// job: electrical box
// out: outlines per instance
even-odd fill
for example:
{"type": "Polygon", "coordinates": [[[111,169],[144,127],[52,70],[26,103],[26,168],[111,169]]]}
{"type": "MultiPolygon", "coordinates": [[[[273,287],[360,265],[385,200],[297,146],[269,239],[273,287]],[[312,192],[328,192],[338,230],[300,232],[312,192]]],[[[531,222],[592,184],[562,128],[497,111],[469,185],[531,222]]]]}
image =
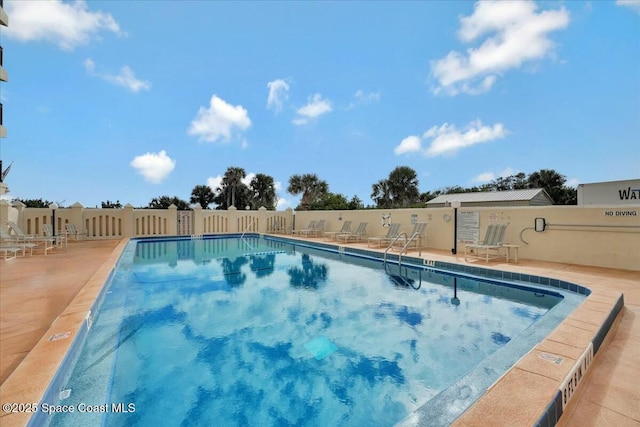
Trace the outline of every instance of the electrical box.
{"type": "Polygon", "coordinates": [[[544,218],[535,218],[535,227],[534,227],[536,232],[541,232],[545,231],[546,227],[546,222],[544,218]]]}

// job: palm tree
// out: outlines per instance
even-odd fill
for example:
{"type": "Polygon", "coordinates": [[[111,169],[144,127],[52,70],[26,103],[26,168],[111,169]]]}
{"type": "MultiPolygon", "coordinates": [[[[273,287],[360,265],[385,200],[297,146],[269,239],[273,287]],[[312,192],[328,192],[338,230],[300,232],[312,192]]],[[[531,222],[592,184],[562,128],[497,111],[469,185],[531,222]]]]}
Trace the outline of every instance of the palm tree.
{"type": "Polygon", "coordinates": [[[312,203],[316,202],[329,192],[329,188],[326,181],[320,180],[316,174],[305,174],[303,175],[294,175],[290,177],[287,192],[293,195],[302,194],[301,204],[297,207],[301,210],[308,210],[312,203]]]}
{"type": "Polygon", "coordinates": [[[229,167],[225,173],[223,180],[223,185],[227,184],[226,185],[229,190],[227,193],[227,206],[236,206],[236,197],[239,190],[243,184],[242,181],[246,176],[246,173],[244,169],[239,167],[229,167]]]}
{"type": "Polygon", "coordinates": [[[208,209],[209,204],[214,203],[215,195],[213,191],[209,186],[205,185],[196,185],[193,189],[191,194],[190,203],[195,203],[199,204],[204,209],[208,209]]]}
{"type": "Polygon", "coordinates": [[[372,192],[371,197],[376,203],[376,207],[385,209],[392,207],[392,201],[389,188],[389,184],[388,180],[384,179],[372,185],[372,192]]]}
{"type": "Polygon", "coordinates": [[[540,169],[542,170],[530,174],[528,178],[529,188],[544,188],[547,192],[554,202],[554,204],[566,204],[565,197],[566,188],[564,186],[566,180],[565,176],[552,169],[540,169]]]}
{"type": "Polygon", "coordinates": [[[389,192],[393,201],[394,207],[406,207],[411,204],[419,201],[420,193],[418,187],[419,182],[417,177],[417,173],[412,168],[405,166],[398,166],[389,174],[388,183],[389,192]]]}
{"type": "Polygon", "coordinates": [[[258,172],[251,181],[249,186],[251,191],[252,201],[252,205],[255,210],[262,206],[269,210],[275,210],[276,200],[276,196],[274,179],[270,176],[258,172]]]}

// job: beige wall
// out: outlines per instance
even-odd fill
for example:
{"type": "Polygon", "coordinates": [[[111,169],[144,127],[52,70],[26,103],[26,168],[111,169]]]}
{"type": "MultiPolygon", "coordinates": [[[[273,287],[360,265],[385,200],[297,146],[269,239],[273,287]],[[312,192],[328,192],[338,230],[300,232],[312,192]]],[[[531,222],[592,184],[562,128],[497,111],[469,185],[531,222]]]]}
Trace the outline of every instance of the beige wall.
{"type": "MultiPolygon", "coordinates": [[[[491,221],[509,223],[505,240],[509,243],[520,245],[519,258],[634,270],[640,271],[640,207],[606,207],[546,206],[542,207],[459,208],[459,212],[478,212],[480,219],[480,239],[482,239],[487,226],[491,221]],[[535,217],[545,218],[548,228],[543,232],[534,232],[535,217]]],[[[309,220],[326,219],[325,230],[336,231],[340,229],[344,220],[351,220],[354,229],[360,221],[368,221],[367,236],[385,235],[387,229],[382,226],[381,214],[391,214],[391,222],[399,222],[407,233],[411,231],[411,214],[417,215],[417,221],[429,223],[427,230],[427,248],[450,251],[453,247],[454,220],[447,222],[443,218],[446,214],[453,216],[453,208],[431,208],[425,209],[368,210],[356,211],[318,211],[296,212],[295,224],[297,229],[308,227],[309,220]]],[[[464,243],[458,245],[458,254],[464,253],[464,243]]]]}
{"type": "MultiPolygon", "coordinates": [[[[624,269],[640,271],[640,208],[636,206],[605,206],[593,207],[571,206],[545,206],[539,207],[460,208],[459,212],[478,212],[480,220],[480,240],[490,222],[509,223],[506,233],[506,242],[520,245],[519,258],[624,269]],[[534,219],[543,217],[548,225],[544,232],[534,232],[534,219]]],[[[295,223],[295,229],[306,228],[311,220],[325,219],[325,231],[339,231],[344,221],[351,220],[353,231],[362,220],[368,222],[367,236],[382,236],[388,230],[382,226],[382,214],[391,214],[391,222],[402,224],[401,230],[409,233],[412,228],[412,214],[420,222],[428,222],[426,249],[450,251],[453,246],[454,220],[445,221],[445,215],[453,216],[453,208],[447,208],[340,211],[299,211],[269,211],[265,210],[251,211],[231,209],[226,211],[195,208],[194,213],[194,234],[258,232],[267,233],[275,222],[289,228],[295,223]]],[[[71,207],[56,210],[56,228],[61,229],[66,222],[72,222],[80,229],[89,230],[90,237],[99,239],[144,236],[164,236],[177,234],[177,210],[173,208],[167,210],[135,209],[129,204],[123,209],[86,209],[77,203],[71,207]]],[[[41,224],[51,222],[51,210],[18,207],[12,208],[5,200],[0,200],[0,222],[4,227],[10,215],[19,214],[19,223],[27,233],[40,234],[41,224]]],[[[458,243],[458,254],[464,253],[464,243],[458,243]]]]}

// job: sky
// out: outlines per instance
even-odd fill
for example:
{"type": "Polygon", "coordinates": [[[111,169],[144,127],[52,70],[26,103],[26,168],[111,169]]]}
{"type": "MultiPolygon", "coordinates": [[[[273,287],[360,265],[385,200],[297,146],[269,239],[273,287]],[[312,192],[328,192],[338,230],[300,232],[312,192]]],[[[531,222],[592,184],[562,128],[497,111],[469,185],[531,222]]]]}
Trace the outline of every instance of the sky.
{"type": "Polygon", "coordinates": [[[329,184],[329,190],[371,204],[372,184],[386,178],[396,166],[409,166],[417,172],[421,193],[451,186],[473,186],[516,173],[552,169],[566,176],[568,185],[640,178],[640,1],[493,2],[449,1],[304,2],[140,1],[3,1],[10,25],[0,28],[0,40],[9,81],[0,83],[0,94],[7,137],[0,141],[0,156],[5,167],[14,162],[6,180],[10,198],[37,199],[94,207],[108,200],[141,207],[160,195],[175,196],[188,201],[193,187],[206,184],[216,188],[228,167],[243,167],[250,179],[256,172],[271,175],[276,180],[279,210],[297,206],[301,197],[285,192],[291,175],[313,173],[329,184]]]}

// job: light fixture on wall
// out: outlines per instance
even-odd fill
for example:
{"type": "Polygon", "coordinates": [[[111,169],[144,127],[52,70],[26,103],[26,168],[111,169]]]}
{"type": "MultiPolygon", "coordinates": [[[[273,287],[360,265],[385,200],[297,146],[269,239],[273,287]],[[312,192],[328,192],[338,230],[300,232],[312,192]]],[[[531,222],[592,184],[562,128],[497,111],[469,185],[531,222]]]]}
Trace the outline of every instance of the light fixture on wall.
{"type": "Polygon", "coordinates": [[[56,210],[57,208],[58,210],[59,206],[56,202],[54,202],[49,205],[49,207],[52,211],[52,231],[53,237],[55,240],[56,236],[56,210]]]}

